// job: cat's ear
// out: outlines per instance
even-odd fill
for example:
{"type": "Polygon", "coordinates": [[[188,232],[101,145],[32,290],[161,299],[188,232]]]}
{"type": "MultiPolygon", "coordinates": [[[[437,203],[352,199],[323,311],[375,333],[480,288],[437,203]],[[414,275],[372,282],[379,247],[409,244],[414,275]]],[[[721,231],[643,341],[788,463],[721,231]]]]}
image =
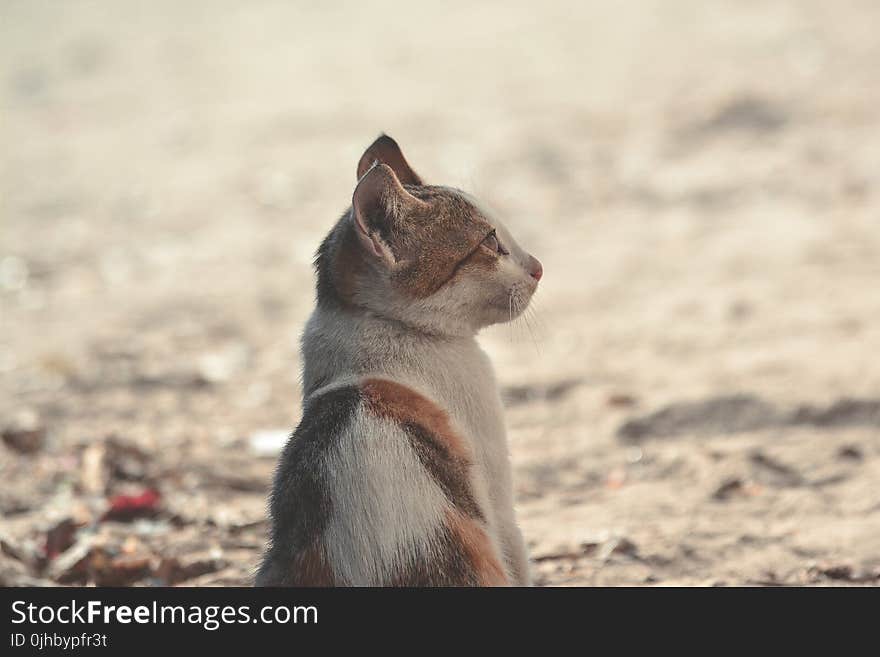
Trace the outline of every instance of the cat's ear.
{"type": "Polygon", "coordinates": [[[377,163],[366,171],[359,181],[353,193],[352,206],[356,233],[365,249],[391,266],[397,262],[392,246],[406,216],[424,203],[404,189],[394,172],[388,165],[377,163]]]}
{"type": "Polygon", "coordinates": [[[421,179],[410,166],[403,155],[401,149],[394,139],[382,133],[363,154],[358,164],[357,171],[357,176],[360,180],[374,163],[378,162],[386,165],[392,169],[399,180],[402,184],[419,185],[423,184],[421,179]]]}

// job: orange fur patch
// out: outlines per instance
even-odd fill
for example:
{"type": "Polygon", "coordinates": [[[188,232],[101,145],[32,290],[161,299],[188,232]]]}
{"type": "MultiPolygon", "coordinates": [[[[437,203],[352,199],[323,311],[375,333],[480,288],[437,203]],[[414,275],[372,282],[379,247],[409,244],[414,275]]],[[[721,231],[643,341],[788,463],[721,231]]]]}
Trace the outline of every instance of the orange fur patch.
{"type": "Polygon", "coordinates": [[[446,447],[450,454],[462,459],[469,459],[469,454],[461,438],[452,428],[447,414],[433,402],[405,385],[387,379],[371,378],[364,381],[361,388],[366,406],[374,415],[391,420],[403,425],[410,424],[418,424],[428,431],[446,447]]]}
{"type": "Polygon", "coordinates": [[[476,499],[472,488],[470,476],[471,461],[468,446],[452,428],[447,414],[433,402],[406,386],[392,381],[373,378],[362,382],[361,392],[367,411],[379,417],[393,421],[404,431],[410,441],[410,445],[427,472],[441,488],[449,501],[455,508],[469,517],[482,520],[485,516],[476,499]]]}
{"type": "Polygon", "coordinates": [[[453,536],[460,542],[475,573],[478,581],[483,586],[509,586],[508,579],[495,551],[492,546],[487,534],[477,521],[466,517],[457,511],[449,510],[446,513],[446,524],[453,536]]]}
{"type": "Polygon", "coordinates": [[[292,578],[293,586],[316,587],[333,587],[335,579],[322,548],[316,545],[312,545],[298,553],[294,560],[294,572],[292,578]]]}
{"type": "Polygon", "coordinates": [[[463,259],[473,252],[491,230],[491,226],[475,207],[468,201],[453,191],[441,187],[405,185],[405,190],[422,202],[421,209],[411,213],[406,218],[396,239],[392,240],[391,247],[404,266],[394,274],[393,279],[401,289],[416,298],[424,298],[434,293],[455,274],[463,259]]]}

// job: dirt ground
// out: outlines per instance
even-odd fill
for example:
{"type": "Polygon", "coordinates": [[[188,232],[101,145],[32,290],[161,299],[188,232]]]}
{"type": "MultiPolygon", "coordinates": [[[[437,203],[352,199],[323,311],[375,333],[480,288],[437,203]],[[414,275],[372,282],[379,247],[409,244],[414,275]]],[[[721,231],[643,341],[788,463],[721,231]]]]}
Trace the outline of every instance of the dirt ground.
{"type": "Polygon", "coordinates": [[[880,186],[880,3],[864,1],[645,0],[637,2],[325,3],[2,0],[0,15],[0,584],[247,584],[266,534],[265,501],[279,439],[300,416],[298,335],[313,304],[312,253],[350,199],[358,156],[381,130],[393,135],[426,180],[463,187],[486,200],[545,266],[534,322],[493,328],[482,336],[506,395],[518,511],[532,554],[538,585],[880,584],[880,186]]]}

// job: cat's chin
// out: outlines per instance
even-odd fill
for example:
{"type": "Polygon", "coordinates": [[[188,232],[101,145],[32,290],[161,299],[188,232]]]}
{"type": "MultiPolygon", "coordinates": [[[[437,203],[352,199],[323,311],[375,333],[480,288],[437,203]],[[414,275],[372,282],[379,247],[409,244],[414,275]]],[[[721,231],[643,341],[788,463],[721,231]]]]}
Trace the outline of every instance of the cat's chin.
{"type": "Polygon", "coordinates": [[[532,293],[522,294],[513,294],[511,293],[493,300],[487,307],[485,311],[488,320],[485,324],[496,324],[507,323],[517,319],[521,316],[528,306],[531,299],[532,293]]]}

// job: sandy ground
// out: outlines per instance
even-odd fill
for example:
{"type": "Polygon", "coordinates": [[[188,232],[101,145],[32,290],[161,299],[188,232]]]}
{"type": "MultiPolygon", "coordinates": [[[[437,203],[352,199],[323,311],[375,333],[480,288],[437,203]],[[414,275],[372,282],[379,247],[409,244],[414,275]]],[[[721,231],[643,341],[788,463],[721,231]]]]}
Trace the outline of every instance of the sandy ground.
{"type": "Polygon", "coordinates": [[[493,328],[482,337],[506,392],[519,515],[532,552],[537,584],[563,585],[880,583],[880,44],[880,5],[872,0],[777,2],[703,0],[545,3],[494,2],[408,3],[171,2],[0,1],[0,375],[0,583],[246,584],[265,538],[265,497],[275,456],[254,434],[294,427],[300,417],[298,334],[312,306],[311,254],[350,198],[358,156],[381,130],[395,136],[418,171],[430,181],[460,186],[484,198],[546,267],[533,323],[493,328]]]}

